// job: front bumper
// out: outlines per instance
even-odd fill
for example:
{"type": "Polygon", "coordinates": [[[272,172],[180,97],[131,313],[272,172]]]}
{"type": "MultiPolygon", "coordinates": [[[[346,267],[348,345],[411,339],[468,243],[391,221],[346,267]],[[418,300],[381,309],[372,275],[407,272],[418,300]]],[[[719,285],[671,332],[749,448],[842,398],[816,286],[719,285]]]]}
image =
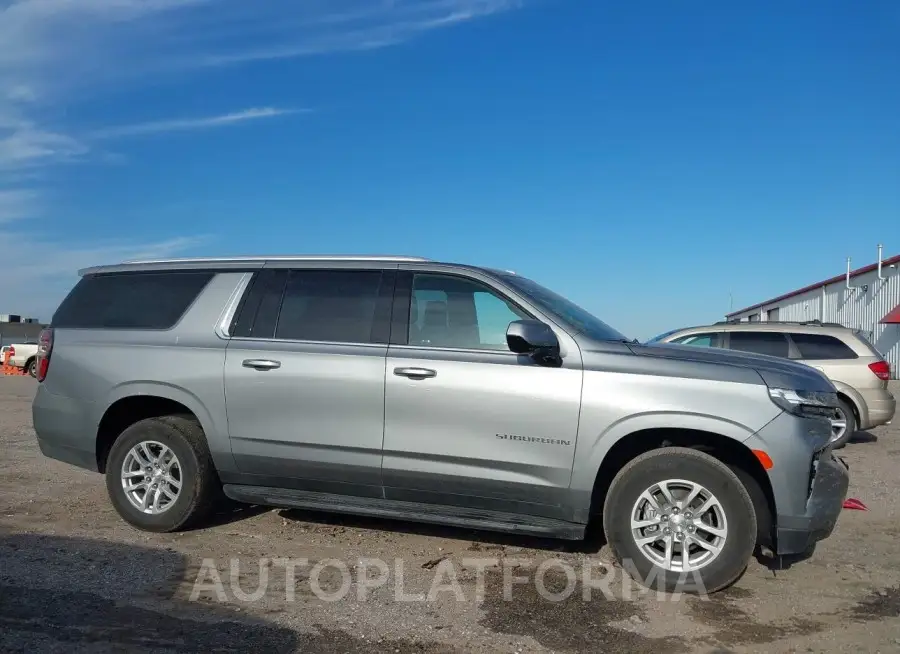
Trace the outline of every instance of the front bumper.
{"type": "Polygon", "coordinates": [[[802,554],[808,551],[818,542],[830,536],[834,529],[846,498],[849,485],[849,472],[847,464],[832,453],[830,449],[825,449],[813,463],[814,471],[806,504],[806,512],[802,515],[778,515],[776,533],[776,553],[780,555],[802,554]]]}

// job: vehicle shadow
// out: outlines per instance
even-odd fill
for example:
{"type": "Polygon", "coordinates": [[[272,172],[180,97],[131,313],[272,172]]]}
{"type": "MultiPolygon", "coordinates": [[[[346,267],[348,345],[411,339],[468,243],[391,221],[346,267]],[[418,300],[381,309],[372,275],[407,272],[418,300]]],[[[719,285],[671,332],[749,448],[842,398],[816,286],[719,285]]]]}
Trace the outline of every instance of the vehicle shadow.
{"type": "Polygon", "coordinates": [[[856,431],[850,438],[848,442],[851,444],[861,444],[876,443],[878,440],[878,436],[868,431],[856,431]]]}
{"type": "Polygon", "coordinates": [[[83,538],[0,533],[0,651],[161,651],[165,652],[204,651],[237,652],[253,651],[292,652],[297,648],[297,634],[286,628],[238,614],[224,604],[211,605],[179,598],[178,589],[186,582],[189,568],[185,557],[173,551],[83,538]]]}
{"type": "Polygon", "coordinates": [[[600,521],[593,521],[588,527],[585,540],[573,541],[532,536],[521,534],[488,531],[387,518],[381,518],[295,509],[284,509],[279,512],[284,518],[292,521],[308,523],[322,527],[346,527],[402,534],[408,534],[465,541],[471,541],[470,549],[496,549],[506,547],[589,554],[596,554],[605,544],[605,539],[600,521]]]}
{"type": "Polygon", "coordinates": [[[203,530],[212,527],[222,526],[237,522],[254,517],[273,510],[273,507],[258,505],[245,504],[227,499],[223,499],[218,504],[214,512],[199,524],[193,526],[191,530],[203,530]]]}
{"type": "Polygon", "coordinates": [[[773,553],[764,553],[758,545],[755,549],[753,556],[759,564],[774,573],[782,571],[788,570],[795,565],[809,560],[814,556],[817,544],[813,544],[807,551],[801,553],[786,555],[777,555],[773,553]]]}

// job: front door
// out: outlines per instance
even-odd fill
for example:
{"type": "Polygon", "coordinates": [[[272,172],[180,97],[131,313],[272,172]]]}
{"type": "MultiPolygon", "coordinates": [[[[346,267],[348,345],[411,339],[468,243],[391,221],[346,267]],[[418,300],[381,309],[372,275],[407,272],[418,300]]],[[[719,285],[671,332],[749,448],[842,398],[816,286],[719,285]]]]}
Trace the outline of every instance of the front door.
{"type": "Polygon", "coordinates": [[[387,498],[569,519],[571,515],[567,502],[579,416],[582,373],[580,354],[573,343],[563,367],[543,367],[527,356],[516,355],[507,348],[505,336],[510,321],[533,317],[485,280],[446,273],[400,272],[392,341],[387,357],[384,447],[382,474],[387,498]]]}
{"type": "Polygon", "coordinates": [[[225,387],[228,422],[233,455],[246,483],[292,487],[305,490],[374,497],[381,497],[381,455],[383,434],[385,365],[394,270],[263,270],[250,289],[227,350],[225,366],[225,387]]]}

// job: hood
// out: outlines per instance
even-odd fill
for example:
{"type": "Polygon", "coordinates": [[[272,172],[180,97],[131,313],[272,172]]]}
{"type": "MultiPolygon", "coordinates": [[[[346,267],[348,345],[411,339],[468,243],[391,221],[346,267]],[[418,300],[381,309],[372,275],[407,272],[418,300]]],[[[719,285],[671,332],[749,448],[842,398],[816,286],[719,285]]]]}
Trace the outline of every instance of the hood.
{"type": "Polygon", "coordinates": [[[788,388],[796,390],[827,392],[835,392],[835,388],[829,379],[822,373],[804,364],[777,357],[717,348],[706,348],[687,345],[665,344],[628,344],[635,355],[713,364],[736,366],[756,370],[770,388],[788,388]]]}

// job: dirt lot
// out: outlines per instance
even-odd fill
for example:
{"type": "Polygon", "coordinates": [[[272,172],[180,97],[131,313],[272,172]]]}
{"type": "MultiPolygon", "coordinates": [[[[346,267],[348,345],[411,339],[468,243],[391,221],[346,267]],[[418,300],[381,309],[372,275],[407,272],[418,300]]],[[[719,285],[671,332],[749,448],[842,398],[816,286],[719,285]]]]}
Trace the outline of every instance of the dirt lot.
{"type": "Polygon", "coordinates": [[[30,401],[36,385],[30,378],[0,378],[0,651],[82,651],[533,652],[537,651],[726,652],[900,651],[900,507],[896,501],[900,442],[898,426],[877,429],[843,451],[852,471],[851,495],[867,503],[868,512],[845,510],[834,536],[819,546],[812,559],[775,572],[755,561],[734,588],[705,600],[640,592],[615,567],[604,567],[609,552],[594,540],[583,546],[394,522],[249,508],[222,513],[212,526],[181,535],[149,535],[125,526],[108,503],[102,477],[41,457],[30,424],[30,401]]]}

